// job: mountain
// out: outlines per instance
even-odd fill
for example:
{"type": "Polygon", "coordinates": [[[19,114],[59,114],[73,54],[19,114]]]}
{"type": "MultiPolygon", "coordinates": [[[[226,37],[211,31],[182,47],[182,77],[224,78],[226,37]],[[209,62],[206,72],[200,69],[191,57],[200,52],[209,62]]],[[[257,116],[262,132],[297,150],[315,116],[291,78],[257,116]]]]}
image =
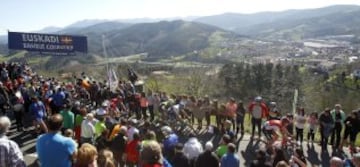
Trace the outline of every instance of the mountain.
{"type": "Polygon", "coordinates": [[[62,28],[60,27],[48,26],[50,27],[46,27],[40,30],[34,32],[39,33],[52,33],[62,30],[62,28]]]}
{"type": "Polygon", "coordinates": [[[107,22],[110,20],[100,19],[88,19],[84,20],[78,21],[67,26],[65,27],[68,28],[82,28],[94,25],[105,22],[107,22]]]}
{"type": "Polygon", "coordinates": [[[85,27],[81,28],[68,27],[58,31],[58,33],[63,34],[82,35],[97,34],[101,34],[99,35],[109,32],[119,30],[126,28],[132,25],[133,24],[128,23],[124,23],[113,21],[109,21],[107,22],[103,22],[85,27]]]}
{"type": "Polygon", "coordinates": [[[224,37],[227,36],[234,36],[235,34],[216,27],[199,23],[189,22],[177,20],[178,21],[164,21],[153,23],[144,23],[131,25],[115,23],[113,22],[103,23],[75,31],[69,34],[78,32],[88,37],[89,52],[94,54],[103,55],[102,40],[102,35],[105,34],[105,41],[109,56],[125,56],[133,54],[148,53],[148,57],[152,58],[157,58],[180,55],[197,50],[203,49],[209,46],[209,37],[216,32],[222,32],[224,37]],[[93,27],[114,27],[107,30],[103,28],[100,30],[93,27]],[[114,28],[118,26],[118,30],[114,28]],[[92,32],[88,30],[92,28],[92,32]],[[119,24],[116,26],[113,24],[119,24]]]}
{"type": "Polygon", "coordinates": [[[344,11],[323,16],[309,18],[289,20],[283,20],[275,22],[259,24],[252,26],[244,27],[236,29],[235,31],[241,34],[244,34],[260,38],[282,39],[293,40],[299,40],[309,38],[313,38],[329,36],[338,35],[353,35],[360,36],[360,27],[357,25],[360,25],[360,10],[353,11],[344,11]]]}
{"type": "MultiPolygon", "coordinates": [[[[323,8],[314,9],[298,10],[289,10],[281,12],[263,12],[252,14],[242,14],[230,13],[219,15],[203,17],[199,18],[194,21],[220,27],[224,29],[231,30],[244,35],[255,35],[262,34],[265,32],[274,33],[274,29],[277,30],[283,27],[290,27],[296,25],[296,24],[301,25],[305,22],[306,23],[313,21],[318,22],[317,19],[324,21],[324,19],[332,19],[331,16],[341,17],[345,19],[344,21],[348,20],[350,26],[350,22],[353,20],[352,18],[357,16],[355,12],[360,11],[360,6],[352,5],[336,5],[323,8]]],[[[320,26],[323,24],[314,24],[311,26],[320,26]]],[[[316,29],[320,27],[318,27],[308,28],[311,29],[316,29]]],[[[349,27],[350,29],[357,27],[349,27]]],[[[333,21],[339,21],[340,17],[339,19],[333,21]]]]}

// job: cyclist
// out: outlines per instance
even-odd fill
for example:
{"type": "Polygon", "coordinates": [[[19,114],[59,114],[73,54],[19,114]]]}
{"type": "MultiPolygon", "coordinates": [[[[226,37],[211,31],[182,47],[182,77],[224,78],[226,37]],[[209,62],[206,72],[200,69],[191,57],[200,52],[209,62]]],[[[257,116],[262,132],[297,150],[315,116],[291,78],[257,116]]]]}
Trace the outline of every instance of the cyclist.
{"type": "Polygon", "coordinates": [[[279,137],[281,134],[282,138],[282,145],[286,144],[288,137],[291,137],[290,133],[288,132],[287,128],[286,128],[290,121],[285,117],[284,117],[280,119],[282,120],[269,120],[265,122],[262,129],[265,136],[266,137],[268,146],[272,146],[273,143],[278,140],[279,137]],[[280,131],[280,135],[279,134],[280,131]]]}

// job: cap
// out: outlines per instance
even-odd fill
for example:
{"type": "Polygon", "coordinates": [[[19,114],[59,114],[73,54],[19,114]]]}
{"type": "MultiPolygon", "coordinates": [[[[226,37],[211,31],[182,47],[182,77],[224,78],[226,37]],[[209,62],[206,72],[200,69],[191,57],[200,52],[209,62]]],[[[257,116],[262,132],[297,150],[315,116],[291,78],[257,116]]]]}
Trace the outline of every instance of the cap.
{"type": "Polygon", "coordinates": [[[255,101],[259,102],[263,99],[262,98],[261,96],[257,96],[255,99],[255,101]]]}

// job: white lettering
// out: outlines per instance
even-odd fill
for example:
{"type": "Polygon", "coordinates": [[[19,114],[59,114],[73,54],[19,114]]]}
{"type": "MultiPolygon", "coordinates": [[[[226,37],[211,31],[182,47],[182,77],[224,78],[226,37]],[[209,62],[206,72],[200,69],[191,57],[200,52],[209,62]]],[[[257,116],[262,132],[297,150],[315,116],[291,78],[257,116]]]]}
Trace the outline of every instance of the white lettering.
{"type": "Polygon", "coordinates": [[[43,44],[29,43],[23,43],[23,47],[26,49],[45,49],[45,45],[43,44]]]}
{"type": "Polygon", "coordinates": [[[22,34],[22,38],[23,42],[29,42],[46,43],[60,43],[59,38],[58,36],[50,35],[34,34],[22,34]]]}
{"type": "Polygon", "coordinates": [[[50,45],[46,45],[46,49],[49,50],[65,50],[72,51],[73,50],[73,46],[71,45],[54,45],[48,44],[50,45]]]}

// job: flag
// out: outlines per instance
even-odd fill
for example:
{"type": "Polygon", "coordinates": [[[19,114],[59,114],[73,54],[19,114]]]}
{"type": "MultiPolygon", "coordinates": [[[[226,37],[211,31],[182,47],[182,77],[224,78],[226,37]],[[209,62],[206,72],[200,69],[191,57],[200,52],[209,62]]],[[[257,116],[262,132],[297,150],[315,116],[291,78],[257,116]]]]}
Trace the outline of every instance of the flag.
{"type": "Polygon", "coordinates": [[[108,83],[109,87],[112,92],[115,92],[118,87],[118,84],[119,82],[115,71],[111,68],[108,72],[108,83]]]}

